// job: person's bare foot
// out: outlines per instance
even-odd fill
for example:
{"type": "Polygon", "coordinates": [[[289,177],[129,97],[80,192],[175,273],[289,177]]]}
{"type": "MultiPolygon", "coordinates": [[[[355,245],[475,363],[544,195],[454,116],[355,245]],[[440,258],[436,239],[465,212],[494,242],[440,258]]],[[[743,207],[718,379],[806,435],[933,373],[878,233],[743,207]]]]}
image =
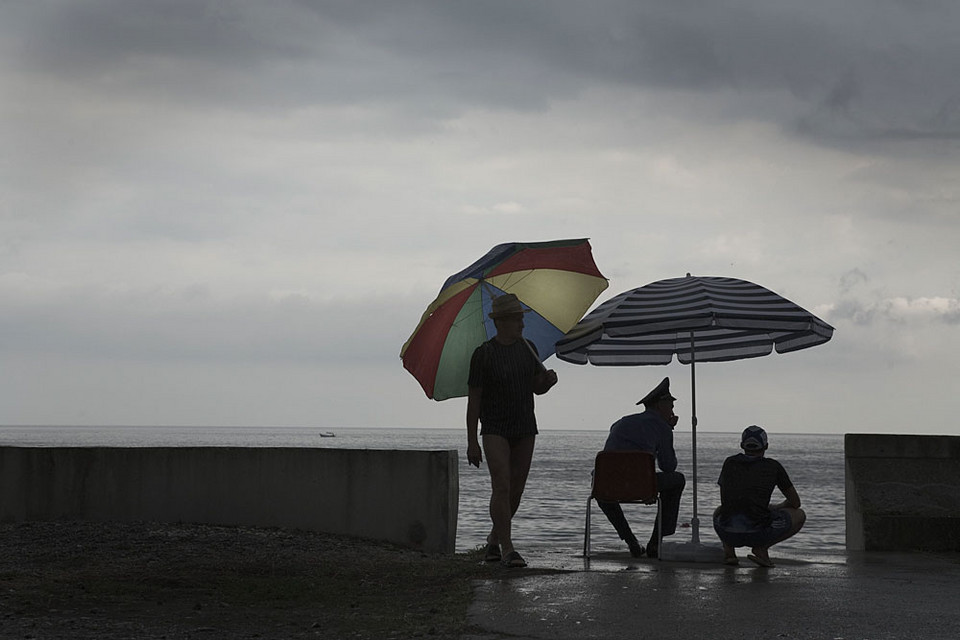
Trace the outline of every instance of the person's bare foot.
{"type": "Polygon", "coordinates": [[[724,559],[724,565],[736,566],[740,563],[737,556],[735,547],[725,544],[723,545],[724,559]]]}

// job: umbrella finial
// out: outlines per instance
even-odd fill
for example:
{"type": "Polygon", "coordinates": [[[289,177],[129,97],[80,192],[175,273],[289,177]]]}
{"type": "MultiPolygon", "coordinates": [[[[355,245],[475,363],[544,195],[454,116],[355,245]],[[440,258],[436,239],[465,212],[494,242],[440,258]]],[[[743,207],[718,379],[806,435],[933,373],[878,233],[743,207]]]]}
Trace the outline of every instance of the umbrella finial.
{"type": "Polygon", "coordinates": [[[686,277],[691,277],[691,273],[689,272],[687,272],[686,275],[686,277]]]}

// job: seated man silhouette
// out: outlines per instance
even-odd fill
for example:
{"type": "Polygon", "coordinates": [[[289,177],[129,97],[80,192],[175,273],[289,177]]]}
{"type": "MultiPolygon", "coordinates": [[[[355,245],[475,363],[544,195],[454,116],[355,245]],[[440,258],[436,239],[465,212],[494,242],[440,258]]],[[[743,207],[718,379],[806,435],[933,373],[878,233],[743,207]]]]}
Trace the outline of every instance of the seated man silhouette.
{"type": "MultiPolygon", "coordinates": [[[[645,409],[642,413],[624,416],[612,425],[603,450],[638,450],[654,454],[660,471],[656,474],[662,512],[657,522],[662,521],[662,536],[672,535],[676,530],[681,496],[685,485],[685,476],[676,470],[677,460],[673,442],[673,429],[678,420],[673,410],[675,399],[669,389],[668,377],[636,404],[643,404],[645,409]]],[[[599,506],[617,531],[620,538],[626,542],[633,557],[657,558],[659,554],[659,524],[655,524],[646,548],[638,542],[627,521],[619,503],[598,501],[599,506]]]]}

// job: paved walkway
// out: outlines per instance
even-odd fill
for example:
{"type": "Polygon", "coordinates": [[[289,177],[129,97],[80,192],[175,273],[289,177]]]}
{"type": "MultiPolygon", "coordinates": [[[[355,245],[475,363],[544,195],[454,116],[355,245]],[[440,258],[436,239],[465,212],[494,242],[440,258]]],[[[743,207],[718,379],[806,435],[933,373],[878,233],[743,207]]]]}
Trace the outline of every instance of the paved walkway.
{"type": "Polygon", "coordinates": [[[867,640],[916,638],[954,640],[960,638],[960,555],[900,554],[856,554],[815,557],[787,557],[771,552],[776,568],[758,568],[744,557],[737,568],[720,564],[634,560],[625,552],[602,552],[586,563],[583,558],[561,554],[528,554],[529,567],[561,569],[564,573],[546,574],[529,571],[526,576],[478,581],[469,620],[484,631],[464,640],[525,639],[646,638],[688,640],[761,638],[786,639],[867,640]]]}

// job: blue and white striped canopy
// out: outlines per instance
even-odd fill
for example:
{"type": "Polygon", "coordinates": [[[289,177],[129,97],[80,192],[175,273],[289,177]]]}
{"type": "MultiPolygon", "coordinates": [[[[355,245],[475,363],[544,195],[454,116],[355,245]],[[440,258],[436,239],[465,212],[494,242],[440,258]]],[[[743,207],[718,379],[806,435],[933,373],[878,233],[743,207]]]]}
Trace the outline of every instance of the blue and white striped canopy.
{"type": "Polygon", "coordinates": [[[826,343],[835,329],[811,313],[768,289],[744,280],[722,277],[688,277],[662,280],[622,293],[602,304],[586,316],[556,344],[556,355],[566,362],[607,366],[666,365],[676,356],[681,363],[730,361],[768,355],[775,349],[780,354],[826,343]]]}

